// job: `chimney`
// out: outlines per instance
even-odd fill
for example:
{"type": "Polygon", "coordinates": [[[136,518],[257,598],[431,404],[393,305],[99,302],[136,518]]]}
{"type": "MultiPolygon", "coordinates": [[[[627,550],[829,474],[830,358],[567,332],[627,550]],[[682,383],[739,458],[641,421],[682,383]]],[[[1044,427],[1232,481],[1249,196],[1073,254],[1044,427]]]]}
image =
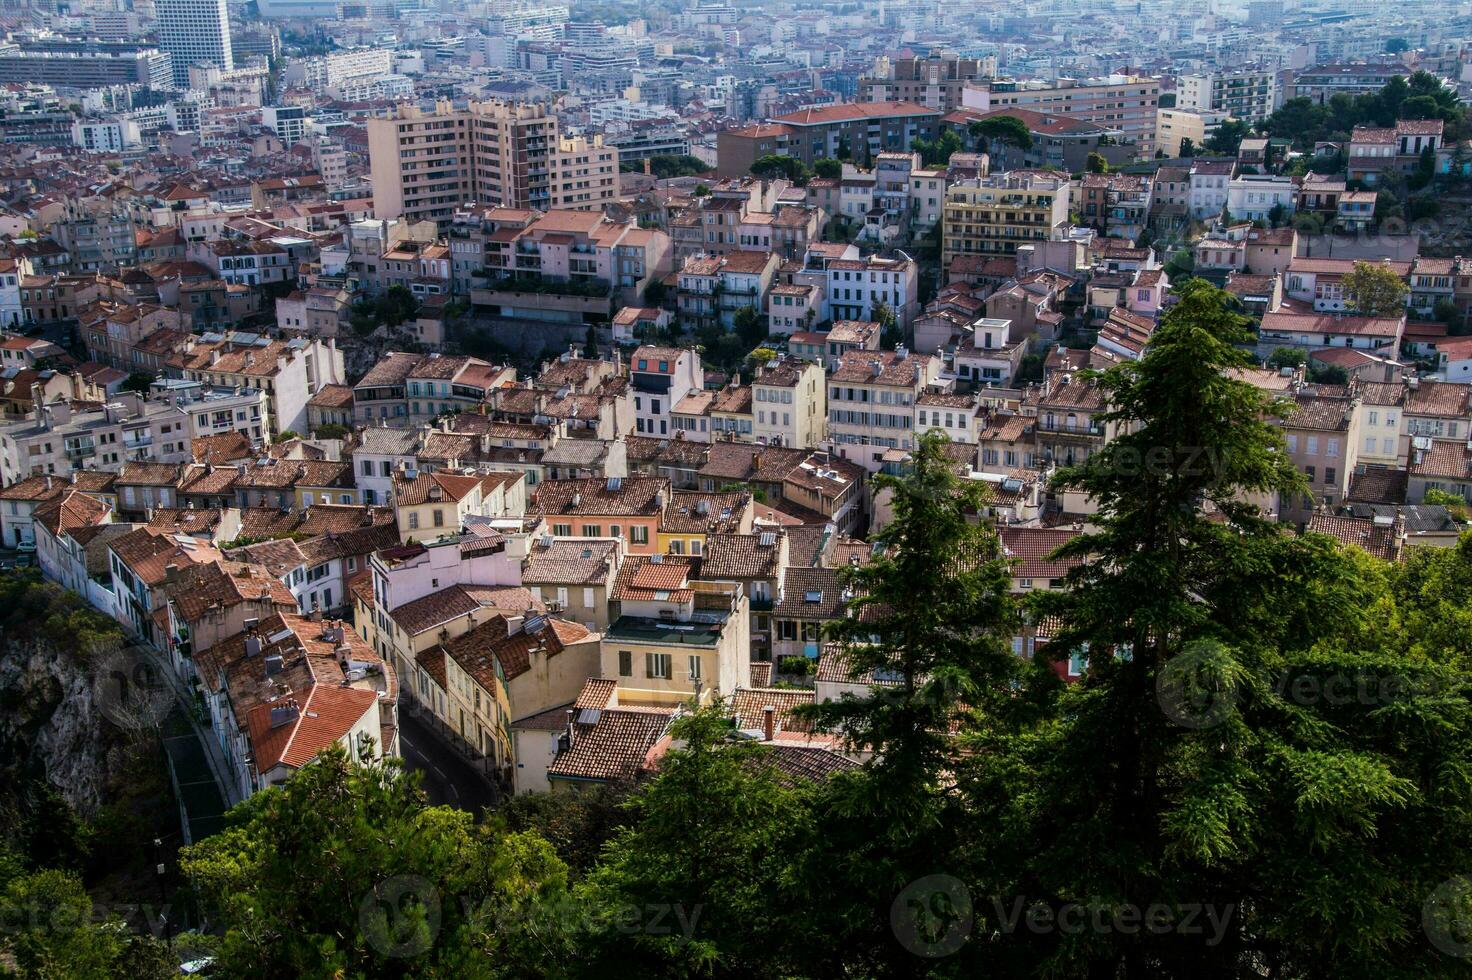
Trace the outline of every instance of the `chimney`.
{"type": "Polygon", "coordinates": [[[762,708],[763,720],[763,740],[769,742],[773,741],[775,734],[775,706],[769,705],[762,708]]]}
{"type": "Polygon", "coordinates": [[[575,714],[574,710],[570,708],[566,711],[567,716],[566,733],[567,746],[569,749],[573,746],[575,724],[574,722],[575,714]]]}

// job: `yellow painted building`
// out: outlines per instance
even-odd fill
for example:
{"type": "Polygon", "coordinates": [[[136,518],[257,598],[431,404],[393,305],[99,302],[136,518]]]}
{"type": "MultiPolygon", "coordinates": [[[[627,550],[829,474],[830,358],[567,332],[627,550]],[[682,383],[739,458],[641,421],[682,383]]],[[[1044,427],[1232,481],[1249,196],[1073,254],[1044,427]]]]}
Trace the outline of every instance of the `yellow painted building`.
{"type": "Polygon", "coordinates": [[[961,255],[1013,255],[1018,246],[1060,237],[1068,223],[1069,183],[1065,176],[1033,172],[1014,172],[958,181],[947,188],[943,225],[943,262],[947,269],[953,259],[961,255]]]}

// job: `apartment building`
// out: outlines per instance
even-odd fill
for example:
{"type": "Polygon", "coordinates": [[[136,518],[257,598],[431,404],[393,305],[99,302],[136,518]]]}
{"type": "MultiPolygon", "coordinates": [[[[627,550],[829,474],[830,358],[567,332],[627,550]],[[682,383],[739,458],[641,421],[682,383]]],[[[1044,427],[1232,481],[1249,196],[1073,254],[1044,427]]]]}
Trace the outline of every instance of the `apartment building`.
{"type": "Polygon", "coordinates": [[[753,439],[760,444],[799,448],[819,448],[826,438],[827,413],[825,372],[818,362],[791,357],[782,357],[759,367],[751,382],[753,407],[753,439]]]}
{"type": "Polygon", "coordinates": [[[658,531],[670,499],[670,480],[653,477],[605,478],[545,481],[537,486],[528,505],[528,515],[543,518],[553,537],[608,538],[626,540],[629,555],[658,554],[658,531]]]}
{"type": "Polygon", "coordinates": [[[227,334],[209,333],[187,339],[180,350],[164,362],[170,376],[220,386],[265,392],[272,437],[288,429],[299,432],[308,431],[307,403],[324,385],[345,383],[344,360],[333,339],[297,337],[284,341],[231,331],[227,334]]]}
{"type": "Polygon", "coordinates": [[[1297,185],[1292,177],[1264,174],[1242,174],[1229,179],[1226,209],[1234,220],[1267,221],[1275,216],[1280,222],[1295,211],[1298,189],[1297,185]]]}
{"type": "Polygon", "coordinates": [[[919,312],[919,265],[902,251],[896,251],[892,257],[877,255],[861,256],[856,246],[837,243],[816,243],[807,250],[803,271],[793,273],[794,283],[812,285],[821,288],[822,319],[834,321],[876,321],[881,307],[887,307],[899,328],[906,332],[919,312]]]}
{"type": "Polygon", "coordinates": [[[737,177],[748,173],[754,161],[771,154],[791,156],[810,166],[815,160],[850,155],[857,163],[868,164],[882,151],[907,151],[916,139],[935,139],[942,111],[907,102],[860,102],[813,108],[773,118],[767,122],[742,128],[721,131],[717,135],[717,171],[721,177],[737,177]]]}
{"type": "Polygon", "coordinates": [[[1423,152],[1435,153],[1441,145],[1444,131],[1444,122],[1439,119],[1429,120],[1398,120],[1393,127],[1379,127],[1357,126],[1352,131],[1348,149],[1348,164],[1347,171],[1349,180],[1373,184],[1387,171],[1408,173],[1420,166],[1423,152]]]}
{"type": "Polygon", "coordinates": [[[1112,165],[1130,163],[1137,154],[1137,149],[1121,130],[1057,113],[1010,106],[984,111],[967,108],[955,109],[942,119],[944,126],[955,130],[969,143],[969,125],[976,121],[999,116],[1008,116],[1022,120],[1031,135],[1032,145],[1025,149],[999,142],[987,146],[990,170],[996,172],[1017,169],[1052,167],[1071,173],[1082,172],[1086,167],[1089,155],[1097,153],[1112,165]]]}
{"type": "Polygon", "coordinates": [[[1256,122],[1269,116],[1279,102],[1276,69],[1239,69],[1230,71],[1180,75],[1177,79],[1177,108],[1201,112],[1223,112],[1234,118],[1250,122],[1256,122]]]}
{"type": "Polygon", "coordinates": [[[321,55],[294,60],[287,64],[282,73],[285,82],[293,86],[306,87],[317,93],[324,93],[345,83],[356,80],[377,78],[390,73],[392,68],[392,51],[387,48],[373,47],[362,47],[328,52],[321,55]]]}
{"type": "Polygon", "coordinates": [[[145,402],[134,392],[121,392],[100,408],[81,409],[66,401],[51,402],[26,418],[0,426],[0,478],[6,485],[31,474],[67,475],[84,470],[118,471],[126,462],[148,460],[173,463],[191,461],[191,441],[198,436],[239,432],[254,445],[262,445],[270,436],[268,397],[263,391],[241,387],[171,386],[161,381],[151,399],[145,402]]]}
{"type": "Polygon", "coordinates": [[[562,139],[556,119],[539,106],[524,103],[474,102],[462,110],[443,100],[429,113],[412,104],[400,104],[392,117],[370,119],[367,124],[375,213],[379,219],[401,217],[448,225],[458,207],[474,202],[494,207],[547,209],[560,208],[597,209],[614,200],[618,192],[619,155],[616,148],[602,145],[601,137],[562,139]]]}
{"type": "Polygon", "coordinates": [[[1288,453],[1308,483],[1308,493],[1304,498],[1279,500],[1279,512],[1282,520],[1305,521],[1320,503],[1331,507],[1343,500],[1358,461],[1358,453],[1361,442],[1357,396],[1318,392],[1315,386],[1305,385],[1293,394],[1294,407],[1282,424],[1288,453]]]}
{"type": "Polygon", "coordinates": [[[1227,204],[1231,179],[1236,170],[1234,161],[1202,160],[1193,163],[1190,171],[1189,182],[1188,212],[1191,217],[1200,219],[1218,216],[1227,204]]]}
{"type": "Polygon", "coordinates": [[[157,47],[132,41],[108,42],[95,39],[82,40],[55,35],[23,38],[19,41],[0,44],[0,83],[34,83],[78,89],[99,88],[116,85],[135,85],[158,89],[167,89],[173,87],[173,66],[171,56],[157,47]]]}
{"type": "Polygon", "coordinates": [[[1070,187],[1068,180],[1057,175],[1020,171],[957,181],[947,188],[942,236],[942,261],[947,268],[958,255],[1013,255],[1019,246],[1045,240],[1060,240],[1067,228],[1070,187]]]}
{"type": "Polygon", "coordinates": [[[1335,94],[1357,95],[1378,93],[1392,77],[1408,77],[1409,69],[1401,63],[1380,64],[1329,64],[1316,66],[1295,72],[1289,87],[1288,98],[1308,98],[1321,105],[1327,104],[1335,94]]]}
{"type": "Polygon", "coordinates": [[[894,351],[854,351],[844,354],[828,379],[828,440],[833,452],[873,473],[879,471],[885,463],[887,450],[908,451],[914,447],[915,406],[921,393],[940,378],[941,362],[936,357],[911,353],[902,348],[894,351]]]}
{"type": "Polygon", "coordinates": [[[767,307],[767,295],[781,263],[777,255],[769,251],[733,251],[718,255],[698,255],[687,258],[681,268],[678,279],[677,307],[685,326],[695,329],[705,326],[719,325],[729,330],[734,328],[737,314],[747,307],[764,314],[767,307]]]}
{"type": "Polygon", "coordinates": [[[520,473],[490,472],[486,473],[420,472],[409,470],[395,483],[393,500],[397,525],[403,542],[430,543],[450,539],[459,539],[472,517],[494,519],[523,517],[526,509],[526,482],[520,473]]]}
{"type": "Polygon", "coordinates": [[[691,349],[641,346],[631,356],[629,362],[629,376],[634,395],[635,430],[638,434],[668,438],[672,433],[671,414],[675,406],[688,395],[704,388],[704,375],[699,354],[691,349]]]}
{"type": "Polygon", "coordinates": [[[731,692],[750,678],[750,604],[739,583],[696,581],[691,559],[665,555],[630,556],[619,570],[613,593],[620,613],[603,636],[601,652],[602,676],[616,681],[619,703],[628,706],[673,706],[694,698],[702,702],[731,692]]]}
{"type": "Polygon", "coordinates": [[[375,654],[362,639],[338,621],[321,621],[290,613],[277,613],[246,631],[199,652],[195,660],[209,718],[235,782],[235,791],[241,799],[284,781],[328,747],[341,747],[354,763],[368,763],[397,753],[399,679],[392,665],[375,654]]]}
{"type": "Polygon", "coordinates": [[[998,62],[994,56],[979,59],[959,57],[950,53],[923,57],[878,58],[870,74],[858,81],[859,100],[870,102],[907,102],[946,112],[960,105],[962,92],[966,82],[995,76],[998,62]]]}
{"type": "Polygon", "coordinates": [[[1136,143],[1140,157],[1147,158],[1154,155],[1159,94],[1159,79],[1122,74],[1112,75],[1079,79],[1060,79],[1056,84],[1010,79],[977,80],[966,84],[962,94],[962,106],[984,112],[996,108],[1018,107],[1082,120],[1122,132],[1126,140],[1136,143]]]}
{"type": "Polygon", "coordinates": [[[1205,111],[1178,107],[1172,108],[1158,108],[1156,145],[1167,157],[1179,158],[1188,147],[1194,152],[1200,149],[1206,141],[1229,116],[1227,112],[1205,111]]]}
{"type": "Polygon", "coordinates": [[[669,272],[673,266],[671,238],[660,230],[639,227],[634,221],[613,221],[592,210],[532,210],[497,207],[465,209],[454,214],[449,230],[450,272],[455,292],[468,291],[474,305],[498,308],[502,315],[582,327],[592,316],[605,320],[611,297],[623,305],[638,305],[649,284],[669,272]]]}

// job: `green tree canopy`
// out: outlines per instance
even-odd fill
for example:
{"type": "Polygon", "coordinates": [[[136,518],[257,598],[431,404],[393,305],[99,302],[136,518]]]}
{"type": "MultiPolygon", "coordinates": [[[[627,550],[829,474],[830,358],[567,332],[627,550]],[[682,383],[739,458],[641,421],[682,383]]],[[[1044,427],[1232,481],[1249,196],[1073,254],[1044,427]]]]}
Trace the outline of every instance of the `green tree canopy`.
{"type": "Polygon", "coordinates": [[[812,168],[815,176],[833,179],[841,177],[843,165],[841,161],[831,158],[823,158],[815,161],[812,168]]]}
{"type": "Polygon", "coordinates": [[[1361,261],[1356,261],[1351,271],[1343,277],[1342,287],[1350,306],[1361,315],[1369,317],[1399,317],[1405,315],[1405,301],[1409,288],[1406,283],[1397,272],[1386,265],[1361,261]]]}
{"type": "Polygon", "coordinates": [[[1201,931],[1100,928],[1038,944],[1015,940],[1059,975],[1428,975],[1460,970],[1423,931],[1423,907],[1467,860],[1442,832],[1465,825],[1470,782],[1457,778],[1452,802],[1437,772],[1471,772],[1464,698],[1442,696],[1462,684],[1437,663],[1405,655],[1386,631],[1385,568],[1318,535],[1291,536],[1251,501],[1303,493],[1305,484],[1285,451],[1272,397],[1232,374],[1251,365],[1246,320],[1228,312],[1225,294],[1199,280],[1188,284],[1153,336],[1141,361],[1113,368],[1100,377],[1119,436],[1059,477],[1097,501],[1099,531],[1073,538],[1059,553],[1079,560],[1063,591],[1036,594],[1033,615],[1058,623],[1046,648],[1048,659],[1083,658],[1087,677],[1060,694],[1050,724],[1016,756],[981,755],[987,789],[1004,788],[977,818],[977,827],[1005,827],[986,853],[1013,870],[1005,890],[1048,896],[1046,901],[1145,910],[1158,905],[1169,919],[1190,908],[1218,923],[1201,931]],[[1401,832],[1405,818],[1430,806],[1439,812],[1434,831],[1401,832]],[[1370,685],[1374,696],[1325,696],[1329,685],[1370,685]],[[1007,801],[1020,792],[1030,800],[1023,820],[1007,801]]]}
{"type": "Polygon", "coordinates": [[[750,171],[753,175],[765,179],[785,178],[794,184],[805,184],[810,175],[806,167],[797,158],[785,155],[767,154],[754,162],[750,171]]]}
{"type": "Polygon", "coordinates": [[[229,976],[359,976],[490,977],[512,975],[536,959],[538,909],[556,904],[566,885],[565,869],[546,842],[531,835],[500,833],[461,810],[427,806],[417,781],[392,763],[355,765],[334,745],[280,788],[266,789],[230,811],[227,829],[184,850],[181,865],[210,915],[225,927],[216,966],[229,976]]]}
{"type": "Polygon", "coordinates": [[[1251,132],[1251,128],[1246,121],[1230,118],[1221,122],[1203,143],[1203,148],[1212,154],[1235,155],[1238,151],[1240,144],[1251,132]]]}
{"type": "Polygon", "coordinates": [[[978,149],[984,150],[994,143],[1000,143],[1026,151],[1032,148],[1034,142],[1030,131],[1025,123],[1018,117],[1007,115],[996,115],[971,122],[967,131],[977,143],[978,149]]]}

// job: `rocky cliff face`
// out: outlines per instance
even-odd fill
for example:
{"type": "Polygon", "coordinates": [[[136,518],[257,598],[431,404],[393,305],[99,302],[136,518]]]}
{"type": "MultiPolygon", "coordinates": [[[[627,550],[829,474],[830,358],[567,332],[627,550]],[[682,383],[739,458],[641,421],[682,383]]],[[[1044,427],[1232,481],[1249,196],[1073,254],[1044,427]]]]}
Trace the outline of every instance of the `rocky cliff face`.
{"type": "Polygon", "coordinates": [[[95,668],[76,650],[63,649],[47,640],[0,637],[0,784],[19,785],[26,777],[47,779],[82,817],[91,816],[104,801],[124,768],[129,734],[111,722],[99,701],[107,692],[95,682],[95,668]]]}

